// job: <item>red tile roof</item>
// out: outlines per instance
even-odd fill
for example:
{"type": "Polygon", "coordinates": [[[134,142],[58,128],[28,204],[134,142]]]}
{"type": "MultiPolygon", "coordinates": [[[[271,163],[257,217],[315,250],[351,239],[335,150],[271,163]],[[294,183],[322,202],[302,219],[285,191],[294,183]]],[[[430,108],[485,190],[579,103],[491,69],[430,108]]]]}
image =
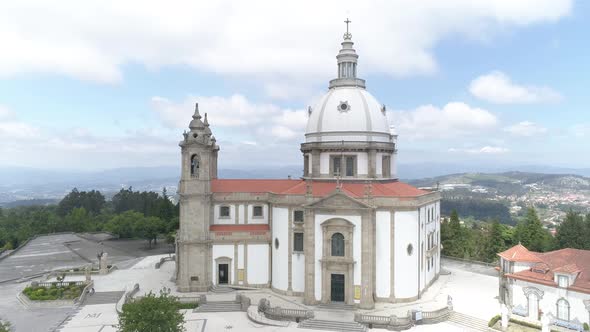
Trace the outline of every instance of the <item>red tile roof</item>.
{"type": "Polygon", "coordinates": [[[505,276],[509,278],[518,279],[542,284],[550,286],[557,287],[557,285],[554,281],[554,273],[576,274],[575,282],[567,288],[569,289],[590,294],[590,250],[584,250],[568,248],[544,253],[531,252],[527,250],[522,245],[518,245],[499,254],[502,258],[510,260],[504,257],[508,253],[517,253],[521,259],[512,261],[526,262],[521,255],[525,252],[521,249],[524,248],[530,257],[534,259],[528,262],[539,262],[530,269],[506,275],[505,276]],[[535,272],[540,270],[545,270],[545,273],[535,272]],[[543,268],[536,268],[537,266],[543,268]]]}
{"type": "MultiPolygon", "coordinates": [[[[237,192],[256,193],[266,193],[299,195],[303,195],[307,192],[305,180],[280,180],[258,179],[216,179],[211,181],[213,193],[233,193],[237,192]]],[[[430,192],[424,190],[418,189],[408,184],[397,181],[391,181],[387,182],[374,182],[371,187],[373,196],[378,197],[414,197],[424,195],[430,192]]],[[[313,196],[320,197],[326,196],[336,190],[336,182],[330,181],[311,181],[312,192],[313,196]]],[[[365,195],[367,185],[363,182],[342,182],[342,191],[352,197],[358,198],[365,195]]]]}
{"type": "Polygon", "coordinates": [[[505,251],[498,254],[499,256],[508,261],[517,262],[541,262],[541,260],[537,257],[537,253],[529,251],[528,249],[519,243],[511,248],[505,251]]]}

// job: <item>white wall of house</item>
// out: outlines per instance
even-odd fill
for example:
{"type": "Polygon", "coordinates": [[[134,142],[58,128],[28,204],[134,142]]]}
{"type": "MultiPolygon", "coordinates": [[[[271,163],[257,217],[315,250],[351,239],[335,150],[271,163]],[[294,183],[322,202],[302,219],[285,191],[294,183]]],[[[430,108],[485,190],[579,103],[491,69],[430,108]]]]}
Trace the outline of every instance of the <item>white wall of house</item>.
{"type": "Polygon", "coordinates": [[[236,219],[236,212],[235,205],[231,204],[215,204],[214,207],[214,224],[234,224],[236,219]],[[230,211],[230,213],[229,217],[220,217],[220,207],[223,206],[228,206],[230,211]]]}
{"type": "Polygon", "coordinates": [[[390,297],[391,281],[391,211],[376,211],[376,281],[375,289],[377,297],[390,297]]]}
{"type": "MultiPolygon", "coordinates": [[[[271,242],[272,252],[272,286],[277,289],[287,291],[288,287],[288,255],[289,231],[288,233],[289,212],[288,208],[278,207],[273,207],[272,230],[272,238],[271,242]],[[278,239],[279,244],[278,249],[275,245],[275,240],[278,239]]],[[[257,264],[260,258],[254,258],[251,264],[257,264]]]]}
{"type": "Polygon", "coordinates": [[[295,292],[304,292],[305,284],[305,257],[303,253],[296,253],[292,255],[292,290],[295,292]]]}
{"type": "Polygon", "coordinates": [[[238,223],[240,224],[244,224],[245,222],[245,206],[244,204],[240,204],[239,206],[238,204],[238,210],[237,214],[238,218],[238,223]]]}
{"type": "Polygon", "coordinates": [[[523,290],[527,287],[534,287],[544,292],[543,296],[539,301],[539,309],[546,315],[550,315],[553,317],[557,317],[557,301],[562,298],[566,299],[570,305],[569,314],[570,321],[578,320],[581,324],[585,322],[590,324],[590,314],[582,301],[590,299],[590,294],[571,291],[563,288],[548,286],[515,279],[513,284],[511,284],[512,303],[513,307],[520,306],[528,310],[528,302],[523,290]]]}
{"type": "Polygon", "coordinates": [[[418,240],[419,225],[418,220],[418,210],[415,211],[396,211],[394,219],[395,223],[394,237],[395,253],[395,266],[394,270],[395,278],[395,294],[396,298],[408,298],[418,296],[419,271],[418,260],[420,252],[418,240]],[[408,254],[408,245],[412,245],[413,249],[412,254],[408,254]]]}
{"type": "Polygon", "coordinates": [[[223,257],[227,257],[231,259],[230,264],[229,262],[228,270],[230,277],[228,281],[234,284],[235,278],[233,271],[234,258],[235,260],[234,253],[234,244],[229,244],[227,245],[212,245],[212,274],[213,272],[212,280],[214,284],[218,284],[218,277],[217,275],[218,271],[216,261],[217,258],[223,257]]]}
{"type": "Polygon", "coordinates": [[[269,244],[248,244],[248,256],[249,268],[247,272],[247,280],[249,284],[267,284],[269,281],[269,244]]]}
{"type": "Polygon", "coordinates": [[[267,204],[260,203],[262,204],[247,204],[248,222],[250,224],[268,224],[269,217],[269,213],[268,206],[267,204]],[[263,216],[261,217],[254,217],[253,214],[253,207],[255,206],[262,206],[263,210],[263,216]]]}

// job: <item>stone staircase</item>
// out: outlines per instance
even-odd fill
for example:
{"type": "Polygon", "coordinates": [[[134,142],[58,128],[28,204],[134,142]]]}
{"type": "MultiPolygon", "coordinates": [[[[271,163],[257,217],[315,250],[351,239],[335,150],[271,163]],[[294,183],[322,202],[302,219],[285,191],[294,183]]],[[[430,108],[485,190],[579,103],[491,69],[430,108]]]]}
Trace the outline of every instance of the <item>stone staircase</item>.
{"type": "Polygon", "coordinates": [[[228,286],[224,286],[214,285],[210,287],[211,292],[218,293],[228,293],[236,291],[232,288],[228,286]]]}
{"type": "Polygon", "coordinates": [[[212,302],[207,302],[203,304],[196,308],[193,312],[230,312],[241,311],[241,304],[233,301],[210,301],[212,302]]]}
{"type": "Polygon", "coordinates": [[[335,303],[331,302],[333,303],[321,304],[317,305],[318,310],[319,309],[330,310],[344,310],[351,311],[355,310],[355,309],[354,305],[347,304],[343,303],[335,303]]]}
{"type": "Polygon", "coordinates": [[[477,318],[467,315],[453,311],[451,313],[447,322],[457,326],[469,328],[470,330],[477,331],[488,331],[488,322],[482,319],[477,318]]]}
{"type": "Polygon", "coordinates": [[[304,329],[310,329],[332,331],[355,332],[366,332],[367,330],[366,326],[360,324],[355,322],[330,321],[326,320],[309,319],[303,321],[299,323],[298,327],[304,329]]]}
{"type": "Polygon", "coordinates": [[[88,294],[83,304],[85,305],[106,304],[113,303],[117,303],[122,296],[126,292],[120,291],[114,291],[110,292],[96,292],[93,294],[88,294]]]}

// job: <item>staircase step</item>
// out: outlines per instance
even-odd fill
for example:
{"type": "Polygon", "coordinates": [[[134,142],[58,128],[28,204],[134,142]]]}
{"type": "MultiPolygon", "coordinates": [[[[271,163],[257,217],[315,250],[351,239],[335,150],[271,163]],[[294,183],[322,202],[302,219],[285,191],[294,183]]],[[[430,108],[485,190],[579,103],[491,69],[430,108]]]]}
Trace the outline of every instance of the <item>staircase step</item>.
{"type": "Polygon", "coordinates": [[[474,317],[464,314],[456,312],[452,312],[449,317],[448,322],[457,325],[470,328],[474,330],[481,331],[488,331],[488,324],[485,320],[474,317]]]}
{"type": "Polygon", "coordinates": [[[299,323],[298,327],[304,329],[311,329],[333,331],[358,332],[366,332],[367,328],[363,325],[353,322],[331,321],[323,320],[309,319],[299,323]]]}
{"type": "Polygon", "coordinates": [[[326,304],[320,304],[316,306],[321,309],[334,310],[355,310],[355,306],[353,305],[341,303],[330,303],[326,304]]]}
{"type": "Polygon", "coordinates": [[[208,302],[197,307],[193,312],[228,312],[241,311],[241,304],[231,301],[216,301],[212,302],[208,302]]]}

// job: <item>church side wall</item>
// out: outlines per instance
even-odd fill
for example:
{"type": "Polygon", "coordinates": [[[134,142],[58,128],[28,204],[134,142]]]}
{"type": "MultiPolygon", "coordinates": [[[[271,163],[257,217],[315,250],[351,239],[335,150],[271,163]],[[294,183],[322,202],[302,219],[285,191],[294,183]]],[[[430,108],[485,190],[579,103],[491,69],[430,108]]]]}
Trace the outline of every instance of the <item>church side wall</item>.
{"type": "Polygon", "coordinates": [[[394,218],[395,222],[394,240],[395,250],[395,267],[394,271],[395,285],[395,297],[398,299],[418,297],[419,265],[418,267],[419,248],[418,237],[419,233],[418,211],[397,211],[394,218]],[[412,246],[411,254],[408,253],[408,246],[412,246]]]}
{"type": "Polygon", "coordinates": [[[253,285],[259,285],[268,284],[269,280],[269,244],[248,244],[248,261],[250,267],[247,272],[247,280],[248,284],[253,285]]]}
{"type": "Polygon", "coordinates": [[[295,292],[304,292],[305,286],[305,257],[303,253],[293,253],[292,256],[292,290],[295,292]]]}
{"type": "Polygon", "coordinates": [[[266,204],[248,204],[247,209],[248,223],[255,224],[268,224],[268,218],[269,214],[268,213],[268,205],[266,204]],[[254,217],[253,214],[253,207],[255,206],[259,206],[261,205],[263,209],[263,216],[261,217],[254,217]]]}
{"type": "Polygon", "coordinates": [[[235,281],[235,276],[233,272],[233,266],[235,257],[234,256],[234,244],[230,245],[212,245],[212,278],[213,284],[217,285],[219,280],[217,275],[218,271],[217,266],[217,259],[225,257],[229,258],[231,260],[229,263],[229,269],[228,269],[230,277],[229,282],[233,284],[235,281]]]}
{"type": "Polygon", "coordinates": [[[391,213],[388,211],[376,211],[376,282],[375,289],[377,297],[386,298],[390,297],[391,257],[391,213]]]}
{"type": "Polygon", "coordinates": [[[236,210],[234,205],[232,204],[226,204],[228,205],[220,204],[215,204],[214,207],[214,224],[235,224],[236,222],[236,210]],[[220,207],[223,206],[228,206],[230,211],[230,216],[228,217],[220,217],[220,207]]]}
{"type": "MultiPolygon", "coordinates": [[[[289,233],[288,229],[289,215],[289,208],[273,207],[272,230],[272,287],[280,290],[287,291],[288,287],[288,254],[289,233]],[[278,249],[275,244],[278,239],[278,249]]],[[[254,258],[253,262],[258,262],[259,258],[254,258]]]]}

